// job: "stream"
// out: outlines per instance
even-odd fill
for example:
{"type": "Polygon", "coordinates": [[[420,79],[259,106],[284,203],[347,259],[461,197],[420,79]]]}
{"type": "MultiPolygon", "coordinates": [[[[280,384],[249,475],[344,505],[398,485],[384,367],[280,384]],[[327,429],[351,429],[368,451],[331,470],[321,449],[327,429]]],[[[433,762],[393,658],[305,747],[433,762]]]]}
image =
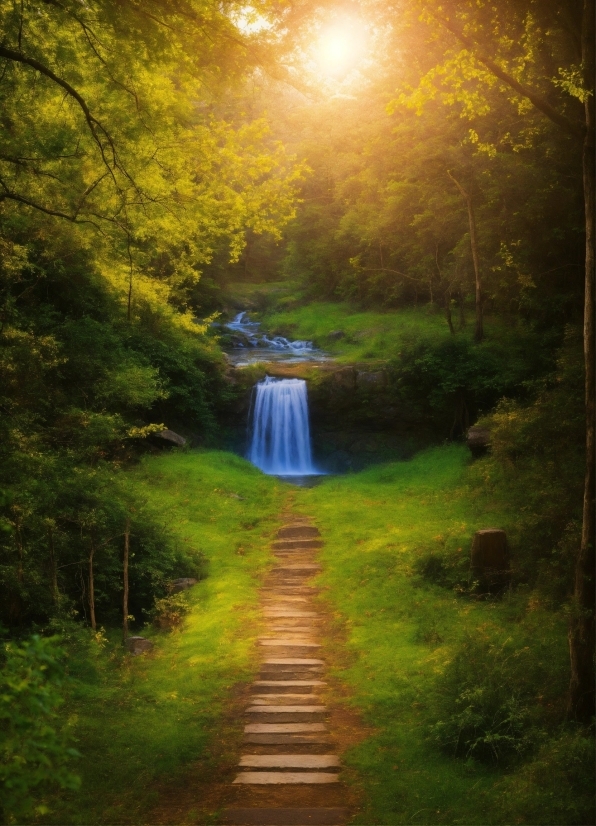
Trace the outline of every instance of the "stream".
{"type": "Polygon", "coordinates": [[[233,320],[224,325],[231,335],[232,346],[227,352],[230,363],[237,367],[245,366],[258,362],[282,361],[291,364],[309,361],[318,362],[331,360],[331,356],[314,346],[312,341],[297,340],[292,341],[282,336],[270,336],[260,330],[261,324],[255,321],[251,321],[246,311],[237,314],[233,320]]]}

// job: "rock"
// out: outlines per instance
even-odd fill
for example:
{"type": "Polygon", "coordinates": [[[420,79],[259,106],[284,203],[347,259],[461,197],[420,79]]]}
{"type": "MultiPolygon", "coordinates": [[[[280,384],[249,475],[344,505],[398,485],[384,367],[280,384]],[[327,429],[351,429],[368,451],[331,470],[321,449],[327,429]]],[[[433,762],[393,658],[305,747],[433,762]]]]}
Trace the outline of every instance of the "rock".
{"type": "Polygon", "coordinates": [[[199,581],[195,578],[178,578],[170,583],[170,593],[178,593],[188,589],[197,583],[199,581]]]}
{"type": "Polygon", "coordinates": [[[505,531],[495,528],[488,528],[476,532],[473,539],[471,554],[471,577],[478,582],[481,591],[494,593],[499,591],[508,585],[511,575],[509,549],[505,531]]]}
{"type": "Polygon", "coordinates": [[[141,636],[130,636],[124,641],[124,645],[128,652],[129,653],[134,656],[149,652],[153,649],[154,645],[151,641],[141,636]]]}
{"type": "Polygon", "coordinates": [[[358,371],[356,377],[357,386],[366,388],[371,387],[383,387],[386,383],[386,375],[385,371],[373,372],[358,371]]]}
{"type": "Polygon", "coordinates": [[[182,447],[182,446],[186,445],[186,439],[173,431],[166,429],[154,434],[154,437],[170,444],[182,447]]]}
{"type": "Polygon", "coordinates": [[[333,341],[336,340],[340,340],[344,338],[346,333],[340,330],[336,330],[338,331],[333,331],[328,334],[327,337],[328,339],[333,341]]]}
{"type": "Polygon", "coordinates": [[[491,433],[489,429],[476,426],[473,426],[468,429],[466,440],[467,445],[475,459],[488,453],[490,446],[491,433]]]}
{"type": "Polygon", "coordinates": [[[354,389],[356,382],[356,372],[353,367],[347,367],[340,369],[333,372],[332,377],[333,383],[343,389],[354,389]]]}

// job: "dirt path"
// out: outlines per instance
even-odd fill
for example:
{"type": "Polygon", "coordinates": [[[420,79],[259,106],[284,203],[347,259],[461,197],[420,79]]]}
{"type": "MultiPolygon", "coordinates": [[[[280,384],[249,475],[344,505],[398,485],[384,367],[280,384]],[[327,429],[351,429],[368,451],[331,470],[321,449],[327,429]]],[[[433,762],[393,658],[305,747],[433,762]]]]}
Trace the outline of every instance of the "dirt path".
{"type": "Polygon", "coordinates": [[[346,803],[350,796],[340,780],[340,763],[338,752],[339,733],[329,706],[329,690],[325,678],[325,652],[320,643],[320,629],[324,618],[314,601],[317,591],[309,582],[320,569],[316,554],[322,543],[318,530],[305,518],[292,518],[278,533],[273,548],[277,562],[265,581],[262,591],[262,609],[267,628],[259,641],[261,668],[244,714],[244,736],[237,774],[226,797],[229,802],[220,822],[236,826],[307,826],[340,826],[348,821],[350,810],[346,803]]]}

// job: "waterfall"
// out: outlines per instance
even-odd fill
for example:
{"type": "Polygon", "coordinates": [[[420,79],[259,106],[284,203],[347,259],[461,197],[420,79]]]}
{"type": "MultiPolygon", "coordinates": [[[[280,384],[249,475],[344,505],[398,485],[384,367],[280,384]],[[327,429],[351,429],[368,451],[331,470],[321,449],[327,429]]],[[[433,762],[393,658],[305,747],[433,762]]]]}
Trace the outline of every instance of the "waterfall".
{"type": "Polygon", "coordinates": [[[298,379],[278,379],[267,377],[255,386],[250,425],[250,440],[248,459],[267,474],[283,476],[305,476],[319,473],[313,465],[309,425],[306,381],[298,379]]]}

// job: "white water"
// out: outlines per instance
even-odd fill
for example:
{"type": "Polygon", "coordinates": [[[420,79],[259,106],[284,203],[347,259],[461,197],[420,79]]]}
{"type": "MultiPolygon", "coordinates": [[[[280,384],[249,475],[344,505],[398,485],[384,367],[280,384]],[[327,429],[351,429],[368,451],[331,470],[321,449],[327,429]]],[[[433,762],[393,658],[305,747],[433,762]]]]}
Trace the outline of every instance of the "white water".
{"type": "Polygon", "coordinates": [[[256,385],[250,425],[250,443],[247,458],[264,472],[271,475],[286,476],[306,476],[320,473],[313,465],[309,423],[306,381],[298,379],[278,379],[267,377],[256,385]]]}
{"type": "Polygon", "coordinates": [[[327,356],[315,347],[311,341],[299,340],[292,341],[282,336],[270,336],[259,331],[260,323],[251,321],[246,312],[239,312],[233,320],[225,325],[231,332],[238,334],[230,360],[238,366],[242,366],[257,361],[277,361],[281,360],[290,362],[313,361],[326,360],[327,356]]]}

